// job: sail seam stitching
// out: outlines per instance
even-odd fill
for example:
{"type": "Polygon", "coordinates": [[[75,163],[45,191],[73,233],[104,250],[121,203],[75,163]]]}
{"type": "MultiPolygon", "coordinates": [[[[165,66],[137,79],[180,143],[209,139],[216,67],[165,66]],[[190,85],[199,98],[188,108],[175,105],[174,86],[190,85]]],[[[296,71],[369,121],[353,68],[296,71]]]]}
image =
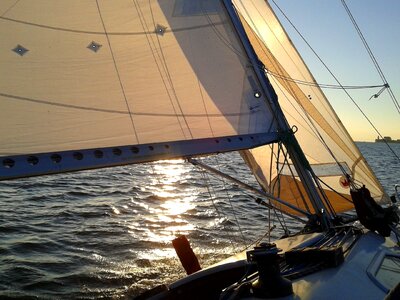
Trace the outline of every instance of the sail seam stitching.
{"type": "MultiPolygon", "coordinates": [[[[0,19],[7,21],[18,23],[31,26],[43,28],[51,30],[69,32],[81,34],[107,35],[103,32],[93,31],[78,30],[59,27],[52,26],[25,21],[6,17],[2,16],[0,16],[0,19]]],[[[166,33],[170,32],[171,33],[186,31],[195,30],[214,26],[215,25],[222,25],[222,22],[217,22],[219,23],[185,27],[187,28],[166,29],[166,33]]],[[[119,35],[131,36],[138,35],[145,35],[155,33],[152,31],[145,31],[143,32],[107,32],[108,36],[119,35]]]]}

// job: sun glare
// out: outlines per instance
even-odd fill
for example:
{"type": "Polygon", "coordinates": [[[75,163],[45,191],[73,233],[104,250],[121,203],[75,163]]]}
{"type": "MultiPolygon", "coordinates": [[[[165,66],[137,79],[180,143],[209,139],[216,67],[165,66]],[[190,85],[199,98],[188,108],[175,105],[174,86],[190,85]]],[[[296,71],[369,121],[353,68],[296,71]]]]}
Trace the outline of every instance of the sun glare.
{"type": "Polygon", "coordinates": [[[153,178],[145,190],[154,196],[154,201],[152,205],[148,207],[148,211],[152,213],[145,218],[153,225],[147,231],[147,238],[152,241],[164,242],[169,243],[178,235],[182,234],[186,235],[196,228],[185,219],[184,215],[195,208],[195,200],[198,193],[195,189],[185,184],[189,178],[192,169],[185,164],[183,160],[172,160],[170,161],[162,161],[152,165],[153,178]]]}
{"type": "Polygon", "coordinates": [[[165,214],[168,215],[179,215],[184,213],[195,207],[192,201],[195,197],[186,197],[182,199],[170,200],[166,201],[165,203],[160,206],[165,209],[165,214]]]}

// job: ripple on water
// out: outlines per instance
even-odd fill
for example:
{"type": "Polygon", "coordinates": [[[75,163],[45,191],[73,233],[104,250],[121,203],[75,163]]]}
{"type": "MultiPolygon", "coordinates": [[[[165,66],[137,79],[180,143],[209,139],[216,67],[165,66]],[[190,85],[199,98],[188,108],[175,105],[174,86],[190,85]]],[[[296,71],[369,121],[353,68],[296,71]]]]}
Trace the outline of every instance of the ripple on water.
{"type": "MultiPolygon", "coordinates": [[[[150,287],[169,282],[184,276],[184,272],[171,244],[171,240],[178,234],[186,234],[202,265],[210,265],[242,249],[251,241],[264,234],[269,212],[253,203],[253,198],[241,195],[237,186],[227,185],[212,177],[206,179],[193,167],[180,161],[149,164],[50,176],[0,183],[0,298],[10,295],[15,297],[39,299],[72,298],[122,298],[127,295],[136,295],[150,287]],[[206,189],[206,182],[213,182],[214,190],[206,189]],[[240,221],[241,231],[236,223],[236,218],[240,221]]],[[[392,159],[389,154],[383,155],[385,149],[370,143],[361,143],[360,147],[388,192],[392,192],[394,185],[400,176],[399,162],[392,159]]],[[[209,158],[205,160],[208,164],[223,165],[228,162],[230,173],[256,186],[256,181],[249,176],[243,163],[237,154],[219,156],[218,163],[209,158]]],[[[299,224],[287,218],[286,222],[294,232],[300,228],[299,224]]],[[[284,234],[278,227],[271,234],[275,238],[284,234]]]]}

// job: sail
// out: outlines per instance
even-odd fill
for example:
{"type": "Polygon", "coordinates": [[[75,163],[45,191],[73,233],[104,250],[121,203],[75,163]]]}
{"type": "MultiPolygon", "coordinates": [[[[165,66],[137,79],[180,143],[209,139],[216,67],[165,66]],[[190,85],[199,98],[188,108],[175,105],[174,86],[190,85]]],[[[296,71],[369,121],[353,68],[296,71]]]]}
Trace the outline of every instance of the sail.
{"type": "MultiPolygon", "coordinates": [[[[367,185],[375,199],[381,199],[384,195],[383,189],[326,98],[280,23],[267,1],[261,0],[244,1],[236,0],[234,2],[242,20],[243,25],[251,43],[264,67],[273,86],[278,96],[279,103],[290,125],[294,127],[296,137],[314,172],[321,179],[320,183],[337,213],[353,208],[346,178],[343,174],[349,174],[356,182],[367,185]],[[303,81],[309,84],[298,84],[303,81]]],[[[313,211],[307,196],[300,191],[304,189],[288,158],[289,163],[285,165],[285,155],[277,156],[277,147],[269,146],[264,146],[241,153],[244,159],[252,169],[257,179],[264,189],[274,193],[304,209],[313,211]]]]}
{"type": "Polygon", "coordinates": [[[147,0],[102,0],[92,1],[66,0],[0,1],[0,33],[2,41],[0,45],[0,138],[0,179],[117,165],[166,158],[250,148],[277,140],[277,125],[261,91],[259,82],[221,2],[217,0],[194,1],[186,0],[165,1],[147,0]]]}

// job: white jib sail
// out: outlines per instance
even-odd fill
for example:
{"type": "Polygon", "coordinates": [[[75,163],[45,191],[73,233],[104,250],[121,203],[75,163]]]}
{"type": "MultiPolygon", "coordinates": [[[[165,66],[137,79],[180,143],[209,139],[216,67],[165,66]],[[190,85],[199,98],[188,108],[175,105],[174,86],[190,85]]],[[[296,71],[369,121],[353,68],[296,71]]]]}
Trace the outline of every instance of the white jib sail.
{"type": "MultiPolygon", "coordinates": [[[[290,125],[297,127],[296,137],[300,144],[315,173],[328,185],[349,199],[349,188],[343,186],[343,174],[335,162],[339,162],[346,171],[355,180],[366,185],[371,191],[373,197],[380,200],[384,195],[383,189],[326,98],[286,33],[267,1],[261,0],[246,1],[236,0],[234,2],[240,15],[249,38],[257,54],[267,70],[269,78],[278,96],[279,102],[290,125]],[[294,82],[298,80],[315,84],[302,85],[294,82]]],[[[275,158],[271,159],[272,151],[270,146],[264,146],[243,153],[244,158],[252,168],[261,185],[267,190],[272,189],[271,185],[277,177],[277,169],[281,170],[280,194],[285,195],[286,199],[296,203],[301,202],[300,196],[287,168],[280,169],[279,163],[283,163],[282,157],[278,164],[275,158]]],[[[334,207],[337,211],[343,211],[351,208],[352,204],[339,195],[332,193],[326,188],[328,194],[334,207]]]]}

